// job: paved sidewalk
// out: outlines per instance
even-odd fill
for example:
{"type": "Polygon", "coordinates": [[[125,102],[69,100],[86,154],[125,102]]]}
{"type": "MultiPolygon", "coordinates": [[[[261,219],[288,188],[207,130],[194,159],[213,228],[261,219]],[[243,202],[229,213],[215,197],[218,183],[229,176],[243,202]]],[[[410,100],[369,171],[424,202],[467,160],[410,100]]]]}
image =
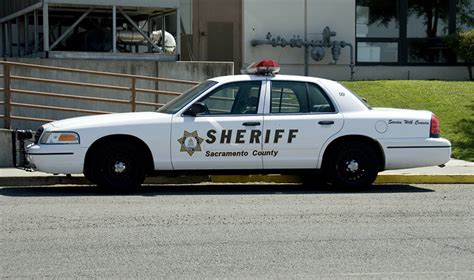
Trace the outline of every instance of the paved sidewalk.
{"type": "MultiPolygon", "coordinates": [[[[428,167],[398,170],[388,171],[381,172],[377,178],[376,183],[458,183],[474,183],[474,163],[460,160],[453,159],[448,162],[444,168],[438,167],[428,167]]],[[[55,175],[39,172],[25,172],[27,171],[11,168],[0,168],[0,186],[32,186],[45,185],[68,184],[77,184],[82,185],[90,183],[81,175],[74,175],[70,176],[60,175],[55,175]]],[[[248,183],[252,182],[299,183],[299,176],[277,175],[257,175],[239,176],[217,175],[215,176],[197,176],[175,177],[155,177],[147,178],[145,183],[152,184],[185,184],[205,182],[226,183],[248,183]]]]}
{"type": "Polygon", "coordinates": [[[427,167],[408,169],[385,171],[380,173],[377,179],[377,183],[474,183],[474,163],[461,160],[451,159],[446,165],[445,167],[427,167]]]}

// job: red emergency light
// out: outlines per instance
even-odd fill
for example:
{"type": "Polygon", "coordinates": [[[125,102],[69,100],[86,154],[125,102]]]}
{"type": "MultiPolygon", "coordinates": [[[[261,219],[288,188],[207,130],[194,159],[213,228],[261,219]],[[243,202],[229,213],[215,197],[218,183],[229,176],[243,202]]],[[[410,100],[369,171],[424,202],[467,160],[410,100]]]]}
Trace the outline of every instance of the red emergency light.
{"type": "Polygon", "coordinates": [[[273,75],[277,74],[280,70],[280,65],[274,60],[263,60],[261,61],[255,62],[248,66],[244,71],[245,74],[266,75],[273,75]]]}

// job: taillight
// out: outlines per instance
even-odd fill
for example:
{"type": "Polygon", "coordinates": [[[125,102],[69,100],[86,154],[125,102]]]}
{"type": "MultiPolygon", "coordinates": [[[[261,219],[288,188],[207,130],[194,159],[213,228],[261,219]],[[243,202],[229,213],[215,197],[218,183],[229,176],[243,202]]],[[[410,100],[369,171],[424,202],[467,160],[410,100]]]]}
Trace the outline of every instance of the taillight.
{"type": "Polygon", "coordinates": [[[433,114],[431,118],[430,131],[430,137],[433,138],[439,138],[440,136],[440,125],[439,120],[436,115],[433,114]]]}

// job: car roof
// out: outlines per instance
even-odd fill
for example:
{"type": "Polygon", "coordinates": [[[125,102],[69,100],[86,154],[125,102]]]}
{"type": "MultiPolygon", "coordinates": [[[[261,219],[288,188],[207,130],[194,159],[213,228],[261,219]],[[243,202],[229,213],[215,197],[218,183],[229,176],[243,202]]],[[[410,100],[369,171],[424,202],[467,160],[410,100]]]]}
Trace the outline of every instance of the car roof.
{"type": "Polygon", "coordinates": [[[278,80],[287,81],[292,81],[315,82],[333,82],[333,81],[321,78],[311,77],[307,76],[287,75],[283,75],[277,74],[273,76],[269,75],[256,75],[242,74],[240,75],[236,75],[222,76],[209,79],[209,80],[214,81],[220,83],[224,83],[242,81],[253,81],[251,80],[260,81],[265,80],[280,81],[278,80]]]}

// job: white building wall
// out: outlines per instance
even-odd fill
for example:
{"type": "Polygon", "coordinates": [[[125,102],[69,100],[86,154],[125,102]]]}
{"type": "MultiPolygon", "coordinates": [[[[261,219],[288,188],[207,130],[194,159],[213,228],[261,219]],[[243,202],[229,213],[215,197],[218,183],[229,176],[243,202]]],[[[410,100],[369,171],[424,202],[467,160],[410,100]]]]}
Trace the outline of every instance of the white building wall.
{"type": "MultiPolygon", "coordinates": [[[[269,31],[275,37],[280,36],[288,40],[297,35],[304,39],[305,25],[307,29],[307,39],[312,40],[322,40],[322,31],[326,25],[338,34],[331,40],[345,41],[353,44],[355,53],[355,0],[243,0],[242,38],[243,44],[242,48],[243,66],[262,59],[276,59],[281,65],[281,74],[304,75],[304,48],[274,47],[267,45],[252,47],[250,43],[253,39],[264,39],[269,31]],[[305,4],[306,8],[306,19],[305,23],[305,4]]],[[[357,80],[388,79],[430,79],[453,80],[468,80],[468,73],[465,66],[460,66],[356,66],[353,78],[357,80]]],[[[331,49],[327,48],[325,58],[318,63],[309,57],[309,75],[337,80],[351,80],[349,64],[350,64],[349,48],[347,47],[342,50],[338,64],[334,65],[332,60],[331,49]]]]}
{"type": "MultiPolygon", "coordinates": [[[[262,59],[276,59],[282,66],[281,73],[304,75],[304,48],[274,47],[267,45],[252,47],[250,43],[252,39],[264,39],[269,31],[275,37],[280,36],[288,40],[295,35],[304,39],[306,25],[308,40],[322,40],[322,31],[327,25],[338,34],[332,40],[345,41],[355,45],[355,0],[243,0],[243,66],[262,59]],[[305,3],[307,8],[305,14],[305,3]]],[[[326,49],[326,58],[319,62],[310,59],[309,75],[314,75],[331,77],[343,75],[350,79],[349,56],[349,48],[347,47],[342,50],[337,66],[326,66],[332,62],[331,49],[326,49]],[[324,75],[328,71],[332,73],[324,75]],[[325,69],[329,67],[335,69],[325,69]]]]}

